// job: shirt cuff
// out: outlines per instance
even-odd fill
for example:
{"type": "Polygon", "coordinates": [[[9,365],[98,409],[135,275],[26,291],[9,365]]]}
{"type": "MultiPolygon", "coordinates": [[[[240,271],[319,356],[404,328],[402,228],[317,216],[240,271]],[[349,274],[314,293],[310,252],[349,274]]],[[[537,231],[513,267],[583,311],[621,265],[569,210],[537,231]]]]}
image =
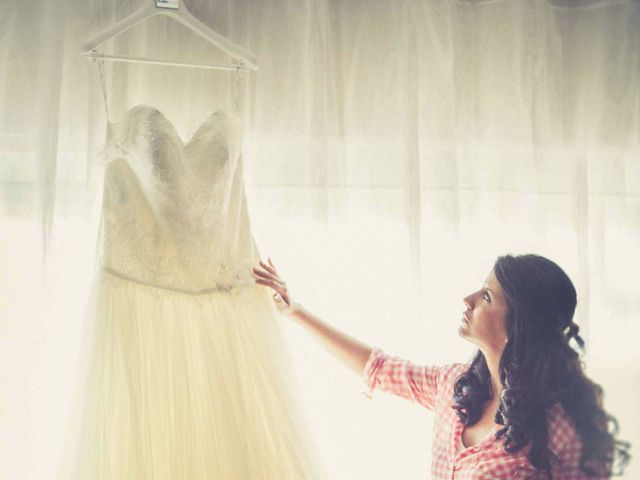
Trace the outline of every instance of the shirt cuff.
{"type": "Polygon", "coordinates": [[[375,347],[373,347],[370,355],[365,365],[362,376],[362,380],[366,388],[362,392],[368,399],[372,399],[372,393],[379,383],[377,376],[378,372],[382,366],[386,357],[386,355],[382,349],[375,347]]]}

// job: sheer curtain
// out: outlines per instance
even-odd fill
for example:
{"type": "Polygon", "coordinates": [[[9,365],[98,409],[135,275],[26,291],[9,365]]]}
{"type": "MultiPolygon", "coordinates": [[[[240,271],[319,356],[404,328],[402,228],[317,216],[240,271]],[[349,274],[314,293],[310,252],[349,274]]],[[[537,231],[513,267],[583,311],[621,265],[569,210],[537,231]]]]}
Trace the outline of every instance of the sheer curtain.
{"type": "MultiPolygon", "coordinates": [[[[395,2],[271,0],[260,2],[186,0],[195,16],[256,55],[261,69],[238,79],[231,73],[146,65],[105,64],[105,86],[111,121],[139,102],[158,106],[186,140],[213,109],[233,107],[236,96],[245,125],[244,162],[254,233],[263,255],[275,259],[298,301],[360,339],[421,363],[466,361],[474,349],[456,335],[464,295],[482,283],[498,254],[536,252],[554,259],[569,273],[578,290],[577,320],[587,340],[587,373],[606,390],[605,407],[620,420],[622,438],[640,446],[640,412],[636,399],[640,391],[640,298],[640,75],[640,2],[628,0],[399,1],[395,2]]],[[[82,318],[94,268],[102,183],[101,151],[106,118],[98,68],[78,55],[80,41],[138,8],[142,2],[121,0],[61,2],[5,0],[0,9],[0,478],[53,479],[63,447],[71,395],[92,329],[82,318]]],[[[363,397],[361,383],[296,326],[283,320],[306,416],[328,471],[334,479],[428,478],[431,417],[426,411],[395,398],[380,395],[369,401],[363,397]]],[[[156,17],[107,44],[107,51],[200,62],[228,59],[180,26],[156,17]]],[[[639,463],[633,460],[625,478],[639,477],[639,463]]]]}

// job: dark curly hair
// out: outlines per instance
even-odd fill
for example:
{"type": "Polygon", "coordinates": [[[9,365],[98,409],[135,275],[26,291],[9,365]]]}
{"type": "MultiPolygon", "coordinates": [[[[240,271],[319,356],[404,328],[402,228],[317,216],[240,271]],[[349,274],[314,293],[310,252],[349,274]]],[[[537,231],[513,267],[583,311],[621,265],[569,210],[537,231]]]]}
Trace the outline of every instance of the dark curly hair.
{"type": "MultiPolygon", "coordinates": [[[[576,291],[569,277],[557,264],[542,256],[529,254],[520,256],[507,255],[498,257],[492,269],[503,290],[507,307],[506,326],[508,340],[499,363],[499,376],[504,387],[495,419],[496,423],[504,426],[496,434],[496,440],[504,435],[504,450],[510,453],[518,451],[530,444],[528,459],[533,466],[551,478],[553,454],[547,445],[548,436],[546,418],[546,409],[559,401],[574,423],[582,442],[580,468],[587,475],[605,477],[622,474],[630,459],[630,443],[613,438],[618,432],[618,421],[603,409],[603,389],[585,375],[579,354],[572,342],[584,353],[584,342],[579,333],[579,326],[572,321],[576,305],[576,291]]],[[[480,419],[484,403],[493,397],[490,373],[484,356],[479,349],[474,355],[468,370],[457,379],[454,388],[454,409],[464,425],[472,425],[480,419]]]]}

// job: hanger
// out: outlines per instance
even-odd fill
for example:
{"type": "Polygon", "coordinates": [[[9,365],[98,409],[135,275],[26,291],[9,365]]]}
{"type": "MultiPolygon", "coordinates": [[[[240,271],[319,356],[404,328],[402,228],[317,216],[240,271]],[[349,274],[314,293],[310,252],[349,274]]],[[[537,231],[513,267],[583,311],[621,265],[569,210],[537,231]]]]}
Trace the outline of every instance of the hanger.
{"type": "Polygon", "coordinates": [[[180,0],[146,0],[142,8],[102,31],[87,40],[82,44],[81,55],[92,60],[108,60],[135,63],[141,63],[224,70],[258,70],[256,59],[252,53],[219,34],[206,25],[189,12],[185,5],[180,5],[180,0]],[[210,64],[175,62],[162,60],[103,53],[97,50],[100,45],[126,31],[138,24],[156,15],[162,15],[167,16],[188,28],[235,59],[240,63],[226,64],[210,64]]]}

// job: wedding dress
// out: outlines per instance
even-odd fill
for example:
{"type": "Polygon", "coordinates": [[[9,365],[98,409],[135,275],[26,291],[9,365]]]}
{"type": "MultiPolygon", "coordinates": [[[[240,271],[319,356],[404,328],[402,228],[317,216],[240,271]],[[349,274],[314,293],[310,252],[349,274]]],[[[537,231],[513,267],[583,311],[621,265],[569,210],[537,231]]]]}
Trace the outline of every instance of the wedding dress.
{"type": "Polygon", "coordinates": [[[109,126],[101,226],[101,268],[93,292],[91,314],[95,315],[95,330],[71,477],[84,480],[262,480],[301,480],[323,478],[297,411],[289,359],[276,312],[267,290],[256,286],[250,270],[260,258],[251,233],[242,179],[241,130],[236,119],[220,111],[211,115],[185,145],[164,115],[152,106],[143,105],[130,109],[119,122],[109,126]]]}

